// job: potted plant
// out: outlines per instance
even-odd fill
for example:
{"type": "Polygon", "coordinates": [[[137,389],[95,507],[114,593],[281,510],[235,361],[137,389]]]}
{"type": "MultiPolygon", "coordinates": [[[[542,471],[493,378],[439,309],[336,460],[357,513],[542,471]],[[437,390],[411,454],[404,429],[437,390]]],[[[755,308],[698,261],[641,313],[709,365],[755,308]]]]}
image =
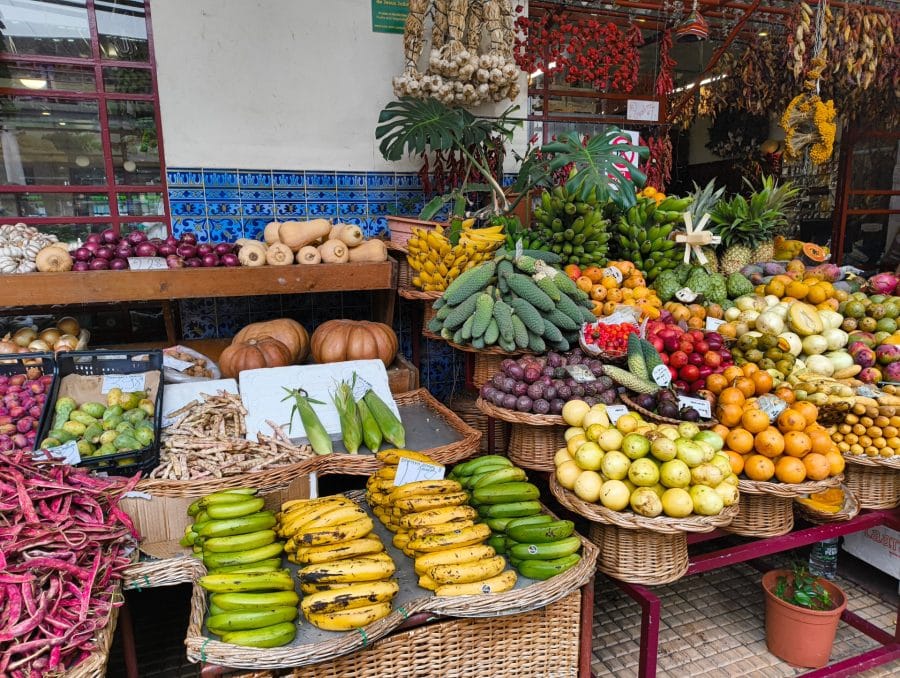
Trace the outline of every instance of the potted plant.
{"type": "Polygon", "coordinates": [[[804,564],[797,563],[791,570],[781,569],[771,570],[763,575],[762,584],[766,599],[765,618],[767,647],[772,654],[793,665],[810,668],[823,667],[828,663],[839,620],[847,604],[846,596],[840,588],[831,582],[811,574],[804,564]]]}
{"type": "Polygon", "coordinates": [[[504,143],[512,138],[515,127],[520,126],[522,121],[510,117],[519,107],[513,106],[494,118],[479,118],[464,109],[448,106],[434,99],[414,99],[406,97],[390,103],[381,111],[375,137],[380,140],[379,149],[385,160],[398,161],[406,154],[423,156],[430,152],[454,152],[464,161],[463,180],[461,184],[445,194],[437,196],[427,203],[416,219],[388,215],[388,225],[393,243],[404,245],[413,227],[420,225],[435,225],[430,220],[448,204],[452,204],[452,213],[462,216],[474,195],[483,194],[489,196],[488,211],[500,214],[508,208],[508,201],[500,184],[490,169],[488,157],[497,143],[504,143]]]}

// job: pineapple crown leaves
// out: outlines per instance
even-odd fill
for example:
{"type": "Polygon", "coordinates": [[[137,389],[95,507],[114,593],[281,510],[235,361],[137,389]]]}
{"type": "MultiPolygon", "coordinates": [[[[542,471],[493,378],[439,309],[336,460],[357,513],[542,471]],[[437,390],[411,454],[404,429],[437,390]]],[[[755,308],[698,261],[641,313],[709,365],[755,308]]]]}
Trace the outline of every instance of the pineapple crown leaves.
{"type": "MultiPolygon", "coordinates": [[[[772,176],[763,176],[760,189],[751,192],[749,200],[738,194],[727,200],[720,200],[712,210],[711,219],[714,224],[713,232],[721,237],[724,248],[740,245],[752,248],[764,241],[772,239],[777,228],[787,222],[784,212],[796,199],[800,191],[792,187],[790,182],[779,185],[772,176]]],[[[745,178],[745,182],[752,191],[754,185],[745,178]]]]}

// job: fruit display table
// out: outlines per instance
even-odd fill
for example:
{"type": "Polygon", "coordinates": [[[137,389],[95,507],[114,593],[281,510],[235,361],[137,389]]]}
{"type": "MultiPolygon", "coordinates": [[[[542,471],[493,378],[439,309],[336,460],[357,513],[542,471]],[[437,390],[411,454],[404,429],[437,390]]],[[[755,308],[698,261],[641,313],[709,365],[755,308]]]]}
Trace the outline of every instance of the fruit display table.
{"type": "Polygon", "coordinates": [[[162,302],[166,324],[167,338],[172,344],[179,339],[172,302],[181,299],[235,297],[283,294],[297,294],[364,290],[374,292],[373,319],[390,324],[393,317],[397,276],[397,263],[392,261],[378,263],[319,264],[308,266],[275,266],[227,268],[190,268],[132,271],[94,271],[0,276],[0,307],[8,309],[106,303],[124,304],[143,301],[162,302]]]}
{"type": "MultiPolygon", "coordinates": [[[[883,525],[900,530],[900,509],[889,510],[865,511],[849,521],[799,529],[777,537],[755,540],[698,555],[691,555],[686,576],[702,573],[787,551],[821,541],[883,525]]],[[[849,610],[843,611],[842,620],[880,643],[879,647],[805,674],[817,678],[854,675],[860,671],[887,663],[900,657],[900,623],[892,636],[849,610]]],[[[639,678],[649,678],[656,675],[660,623],[662,612],[660,599],[650,588],[613,579],[613,582],[641,606],[642,614],[639,671],[639,678]]],[[[696,543],[722,537],[722,533],[714,532],[695,536],[689,541],[696,543]]]]}

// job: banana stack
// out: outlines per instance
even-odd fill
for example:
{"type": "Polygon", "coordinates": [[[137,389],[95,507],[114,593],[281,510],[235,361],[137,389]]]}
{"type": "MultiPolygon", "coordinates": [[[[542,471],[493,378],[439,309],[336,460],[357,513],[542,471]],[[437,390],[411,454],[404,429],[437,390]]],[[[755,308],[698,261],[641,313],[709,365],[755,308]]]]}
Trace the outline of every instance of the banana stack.
{"type": "Polygon", "coordinates": [[[569,569],[579,562],[580,539],[574,532],[574,523],[567,520],[558,520],[542,512],[539,489],[528,481],[524,470],[513,465],[508,458],[497,455],[488,455],[457,465],[449,474],[471,493],[470,501],[477,509],[479,515],[492,533],[487,543],[496,551],[507,556],[510,562],[522,576],[537,580],[546,580],[569,569]]]}
{"type": "Polygon", "coordinates": [[[407,244],[408,250],[407,259],[411,267],[416,273],[412,280],[415,286],[424,291],[443,291],[460,273],[492,258],[495,251],[505,243],[505,237],[502,223],[482,228],[473,228],[474,219],[463,220],[457,245],[452,244],[448,236],[449,231],[438,225],[433,231],[415,227],[407,244]]]}
{"type": "Polygon", "coordinates": [[[413,482],[398,486],[393,485],[401,456],[432,464],[436,463],[425,455],[405,450],[388,450],[378,453],[379,459],[387,465],[371,477],[367,484],[367,498],[376,516],[394,533],[393,544],[414,560],[420,586],[440,596],[467,595],[504,592],[514,587],[517,579],[515,571],[506,569],[506,560],[485,542],[490,536],[490,527],[476,523],[477,511],[467,504],[468,496],[458,481],[451,479],[413,482]]]}
{"type": "Polygon", "coordinates": [[[214,493],[194,502],[187,511],[195,521],[186,531],[181,544],[193,547],[195,554],[203,559],[209,573],[200,579],[199,584],[211,593],[207,628],[227,643],[251,647],[276,647],[290,643],[295,638],[299,598],[295,592],[292,577],[287,570],[281,569],[283,545],[272,528],[277,524],[272,512],[263,510],[264,503],[253,488],[239,488],[214,493]]]}
{"type": "Polygon", "coordinates": [[[379,537],[371,533],[374,525],[365,510],[344,496],[337,495],[317,499],[285,502],[278,516],[278,533],[288,539],[285,549],[289,560],[302,566],[297,573],[303,595],[301,608],[306,619],[317,628],[332,631],[344,631],[364,626],[388,615],[391,611],[391,601],[400,589],[394,578],[395,566],[379,537]]]}

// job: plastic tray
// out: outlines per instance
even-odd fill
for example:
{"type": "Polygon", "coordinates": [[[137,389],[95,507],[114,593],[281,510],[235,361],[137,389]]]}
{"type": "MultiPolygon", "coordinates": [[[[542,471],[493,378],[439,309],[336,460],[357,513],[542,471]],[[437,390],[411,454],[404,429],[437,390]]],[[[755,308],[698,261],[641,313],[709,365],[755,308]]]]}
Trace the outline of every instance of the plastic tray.
{"type": "MultiPolygon", "coordinates": [[[[55,407],[61,382],[67,375],[76,374],[91,376],[100,376],[110,374],[130,374],[152,371],[160,371],[159,384],[155,397],[154,428],[154,442],[139,451],[130,451],[84,459],[77,465],[99,472],[104,472],[111,475],[132,475],[138,472],[147,473],[158,465],[162,423],[163,383],[163,355],[161,350],[101,350],[66,352],[57,355],[57,377],[54,381],[52,397],[47,400],[55,407]],[[119,466],[119,461],[136,456],[137,463],[119,466]]],[[[47,416],[43,417],[38,439],[44,440],[52,424],[51,408],[46,408],[47,416]]]]}
{"type": "Polygon", "coordinates": [[[58,380],[57,371],[57,364],[52,354],[48,353],[19,353],[0,356],[0,375],[12,376],[19,374],[26,374],[31,370],[39,370],[41,375],[52,374],[53,380],[47,391],[47,397],[41,412],[38,425],[36,442],[39,442],[46,421],[50,418],[49,414],[55,401],[55,391],[58,380]]]}

